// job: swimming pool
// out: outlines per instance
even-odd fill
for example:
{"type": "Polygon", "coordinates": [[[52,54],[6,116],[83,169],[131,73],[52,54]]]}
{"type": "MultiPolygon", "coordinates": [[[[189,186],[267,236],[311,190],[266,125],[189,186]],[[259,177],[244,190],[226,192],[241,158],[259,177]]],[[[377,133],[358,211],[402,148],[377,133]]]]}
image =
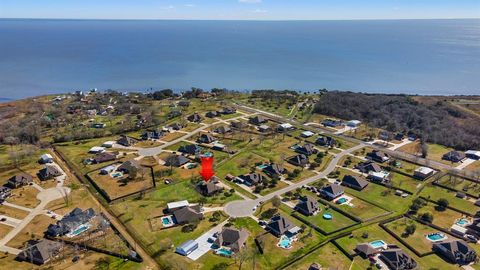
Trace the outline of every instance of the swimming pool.
{"type": "Polygon", "coordinates": [[[264,169],[269,166],[267,164],[263,164],[258,166],[256,166],[260,169],[264,169]]]}
{"type": "Polygon", "coordinates": [[[347,199],[345,198],[341,198],[337,200],[336,203],[337,204],[342,204],[347,202],[347,199]]]}
{"type": "Polygon", "coordinates": [[[70,237],[74,237],[77,236],[86,231],[90,228],[90,225],[88,224],[83,224],[78,227],[73,231],[66,236],[70,237]]]}
{"type": "Polygon", "coordinates": [[[447,237],[442,233],[437,232],[435,233],[431,233],[426,236],[427,239],[433,242],[436,242],[441,241],[447,239],[447,237]]]}
{"type": "Polygon", "coordinates": [[[470,223],[470,221],[468,219],[462,218],[460,219],[455,222],[457,225],[464,226],[470,223]]]}
{"type": "Polygon", "coordinates": [[[329,220],[333,219],[333,218],[332,214],[328,213],[324,213],[326,214],[323,214],[323,218],[329,220]]]}
{"type": "Polygon", "coordinates": [[[215,251],[216,254],[228,257],[232,256],[233,252],[232,250],[228,249],[221,247],[223,248],[220,248],[216,250],[215,251]]]}
{"type": "Polygon", "coordinates": [[[278,246],[285,249],[290,249],[292,245],[291,246],[292,241],[293,240],[288,237],[284,235],[282,235],[279,241],[278,246]]]}
{"type": "Polygon", "coordinates": [[[113,173],[110,175],[114,178],[117,178],[123,176],[123,173],[119,172],[115,172],[117,173],[113,173]]]}
{"type": "Polygon", "coordinates": [[[377,249],[381,248],[385,248],[386,247],[386,243],[382,240],[377,240],[370,242],[370,244],[373,248],[377,249]]]}
{"type": "Polygon", "coordinates": [[[174,225],[173,216],[164,216],[166,217],[162,217],[161,219],[163,227],[170,227],[174,225]]]}

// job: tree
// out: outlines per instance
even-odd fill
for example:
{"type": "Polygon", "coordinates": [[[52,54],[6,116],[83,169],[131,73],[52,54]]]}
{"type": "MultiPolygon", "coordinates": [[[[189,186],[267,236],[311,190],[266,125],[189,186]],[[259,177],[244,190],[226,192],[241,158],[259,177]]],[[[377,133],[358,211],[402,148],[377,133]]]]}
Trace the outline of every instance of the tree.
{"type": "Polygon", "coordinates": [[[416,225],[414,224],[409,224],[411,225],[407,225],[405,229],[404,235],[407,237],[410,235],[414,234],[416,230],[416,225]]]}
{"type": "Polygon", "coordinates": [[[432,223],[432,222],[434,218],[434,216],[430,213],[427,212],[423,213],[420,217],[420,219],[426,222],[431,223],[432,223]]]}
{"type": "Polygon", "coordinates": [[[442,198],[437,201],[437,207],[436,207],[438,211],[442,211],[446,210],[447,206],[448,208],[449,203],[447,199],[442,198]]]}
{"type": "Polygon", "coordinates": [[[272,204],[275,208],[279,208],[281,204],[281,200],[279,196],[274,196],[272,199],[272,204]]]}
{"type": "Polygon", "coordinates": [[[229,266],[228,263],[224,262],[216,264],[212,267],[212,270],[226,270],[228,267],[229,266]]]}

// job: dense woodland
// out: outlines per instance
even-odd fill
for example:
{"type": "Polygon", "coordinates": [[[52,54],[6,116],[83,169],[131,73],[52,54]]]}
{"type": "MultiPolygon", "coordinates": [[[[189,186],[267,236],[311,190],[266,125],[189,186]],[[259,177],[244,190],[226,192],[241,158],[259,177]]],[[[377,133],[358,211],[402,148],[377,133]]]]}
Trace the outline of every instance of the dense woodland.
{"type": "Polygon", "coordinates": [[[399,95],[371,94],[332,91],[322,93],[320,100],[315,104],[314,112],[344,119],[358,119],[372,126],[388,130],[394,132],[410,132],[422,137],[424,141],[440,144],[461,150],[474,149],[480,149],[480,121],[479,117],[461,110],[451,105],[447,100],[439,100],[431,104],[417,102],[413,96],[399,95]]]}

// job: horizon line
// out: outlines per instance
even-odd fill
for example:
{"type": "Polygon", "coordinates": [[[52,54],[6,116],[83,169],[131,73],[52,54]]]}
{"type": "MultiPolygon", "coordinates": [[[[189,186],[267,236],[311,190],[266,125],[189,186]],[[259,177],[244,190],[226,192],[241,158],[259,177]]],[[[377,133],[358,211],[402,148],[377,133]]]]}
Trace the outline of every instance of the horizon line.
{"type": "Polygon", "coordinates": [[[371,18],[365,18],[343,19],[183,19],[177,18],[179,19],[144,18],[140,19],[141,18],[31,18],[11,17],[13,18],[5,17],[1,17],[0,20],[54,20],[89,21],[261,21],[282,22],[289,21],[293,22],[298,21],[389,21],[412,20],[480,20],[480,17],[476,18],[475,17],[467,18],[387,18],[377,18],[379,19],[371,18]]]}

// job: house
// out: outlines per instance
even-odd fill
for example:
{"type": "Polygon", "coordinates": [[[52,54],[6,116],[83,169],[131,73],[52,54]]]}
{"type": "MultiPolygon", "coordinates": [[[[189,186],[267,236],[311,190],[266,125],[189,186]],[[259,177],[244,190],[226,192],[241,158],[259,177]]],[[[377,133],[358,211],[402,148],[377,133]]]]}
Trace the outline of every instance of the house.
{"type": "Polygon", "coordinates": [[[253,186],[263,182],[263,177],[261,174],[257,173],[252,173],[248,174],[242,175],[238,177],[245,185],[249,186],[253,186]]]}
{"type": "Polygon", "coordinates": [[[377,172],[371,171],[368,174],[367,178],[374,182],[381,182],[379,183],[385,182],[389,182],[389,179],[390,173],[386,171],[377,172]]]}
{"type": "Polygon", "coordinates": [[[142,140],[157,140],[166,135],[165,134],[163,131],[162,131],[157,129],[155,130],[151,130],[144,132],[141,136],[142,140]]]}
{"type": "Polygon", "coordinates": [[[191,206],[193,207],[188,206],[177,209],[173,211],[173,215],[178,225],[179,224],[186,224],[201,221],[199,220],[203,219],[203,215],[200,211],[200,206],[196,205],[198,206],[191,206]]]}
{"type": "Polygon", "coordinates": [[[312,263],[309,267],[308,270],[322,270],[321,266],[320,265],[316,263],[312,263]]]}
{"type": "Polygon", "coordinates": [[[466,157],[472,159],[476,160],[480,160],[480,151],[470,150],[469,150],[465,152],[466,157]]]}
{"type": "Polygon", "coordinates": [[[276,163],[271,163],[267,165],[267,166],[263,168],[263,172],[270,176],[271,177],[279,177],[283,174],[286,173],[286,169],[281,165],[276,163]]]}
{"type": "Polygon", "coordinates": [[[139,141],[136,139],[125,135],[121,135],[121,136],[117,141],[117,143],[123,146],[128,147],[135,145],[139,141]]]}
{"type": "Polygon", "coordinates": [[[226,126],[221,126],[217,128],[212,131],[219,134],[224,134],[228,133],[232,131],[230,127],[226,126]]]}
{"type": "Polygon", "coordinates": [[[356,246],[355,250],[361,257],[365,259],[369,257],[378,253],[379,251],[373,247],[370,243],[361,243],[356,246]]]}
{"type": "Polygon", "coordinates": [[[197,113],[195,113],[187,117],[187,119],[188,121],[197,123],[202,121],[202,117],[197,113]]]}
{"type": "Polygon", "coordinates": [[[70,213],[66,215],[60,220],[55,224],[50,224],[47,229],[46,234],[54,237],[66,235],[71,233],[75,231],[79,228],[87,225],[90,220],[96,215],[93,209],[89,208],[85,210],[78,208],[74,208],[70,213]]]}
{"type": "Polygon", "coordinates": [[[260,125],[259,127],[258,125],[258,130],[263,133],[266,132],[267,132],[271,131],[271,127],[267,125],[260,125]]]}
{"type": "Polygon", "coordinates": [[[390,132],[386,131],[380,131],[378,137],[382,140],[387,141],[391,140],[393,136],[392,135],[390,132]]]}
{"type": "Polygon", "coordinates": [[[220,116],[220,113],[216,111],[209,111],[204,115],[209,118],[214,118],[220,116]]]}
{"type": "Polygon", "coordinates": [[[414,172],[414,177],[418,179],[424,180],[428,178],[434,174],[435,172],[436,171],[432,169],[427,167],[418,167],[414,172]]]}
{"type": "Polygon", "coordinates": [[[300,201],[296,206],[295,209],[299,212],[306,216],[311,216],[316,214],[320,209],[320,208],[317,201],[313,198],[309,196],[307,196],[301,200],[300,201]]]}
{"type": "Polygon", "coordinates": [[[316,134],[310,131],[304,131],[301,133],[301,137],[308,138],[316,134]]]}
{"type": "Polygon", "coordinates": [[[189,240],[176,247],[176,248],[175,252],[183,256],[187,256],[195,250],[198,249],[198,243],[193,240],[189,240]]]}
{"type": "Polygon", "coordinates": [[[121,164],[116,170],[125,173],[129,173],[134,170],[137,171],[141,170],[142,168],[140,164],[137,160],[128,160],[121,164]]]}
{"type": "Polygon", "coordinates": [[[169,155],[165,160],[165,166],[180,167],[186,164],[191,161],[189,159],[183,156],[172,154],[173,155],[169,155]]]}
{"type": "Polygon", "coordinates": [[[443,155],[442,159],[445,160],[450,161],[455,163],[463,161],[466,157],[466,154],[461,152],[455,151],[451,151],[443,155]]]}
{"type": "Polygon", "coordinates": [[[182,115],[182,112],[178,110],[174,110],[170,111],[167,115],[168,119],[172,119],[176,117],[178,117],[182,115]]]}
{"type": "Polygon", "coordinates": [[[288,131],[295,130],[295,127],[289,123],[281,123],[283,124],[279,124],[277,128],[278,131],[283,132],[288,131]]]}
{"type": "Polygon", "coordinates": [[[107,148],[111,148],[115,145],[115,141],[106,141],[108,142],[104,142],[102,145],[102,147],[107,148]]]}
{"type": "Polygon", "coordinates": [[[373,150],[366,155],[368,159],[382,163],[387,161],[390,159],[389,155],[383,152],[377,150],[373,150]]]}
{"type": "Polygon", "coordinates": [[[249,234],[247,230],[242,228],[241,230],[236,229],[231,227],[223,227],[221,232],[219,233],[217,238],[214,243],[215,246],[220,247],[226,247],[233,251],[233,252],[237,252],[241,250],[245,245],[249,234]]]}
{"type": "Polygon", "coordinates": [[[105,167],[101,169],[100,168],[100,173],[101,175],[105,175],[109,174],[115,170],[117,168],[113,165],[111,165],[106,167],[105,167]]]}
{"type": "Polygon", "coordinates": [[[62,173],[56,166],[50,165],[46,165],[45,167],[38,172],[38,176],[41,181],[49,180],[62,175],[62,173]]]}
{"type": "Polygon", "coordinates": [[[467,243],[462,240],[453,239],[444,241],[441,242],[433,243],[433,249],[436,253],[450,262],[462,265],[465,265],[475,261],[477,257],[476,253],[473,249],[469,247],[467,243]]]}
{"type": "Polygon", "coordinates": [[[351,120],[347,122],[346,121],[346,125],[350,127],[354,128],[358,127],[361,123],[361,121],[357,120],[351,120]]]}
{"type": "Polygon", "coordinates": [[[296,166],[303,167],[307,166],[309,163],[308,157],[307,156],[303,154],[299,154],[291,157],[287,159],[287,162],[291,164],[296,166]]]}
{"type": "Polygon", "coordinates": [[[177,105],[182,107],[186,107],[190,106],[190,102],[185,100],[182,100],[178,102],[177,105]]]}
{"type": "Polygon", "coordinates": [[[386,250],[380,252],[380,254],[379,259],[383,261],[388,267],[389,269],[394,270],[407,270],[414,269],[417,267],[417,263],[407,254],[402,250],[400,248],[396,247],[397,248],[389,248],[386,250]]]}
{"type": "Polygon", "coordinates": [[[18,260],[27,262],[31,262],[37,265],[41,265],[48,262],[59,254],[62,247],[62,243],[46,239],[43,239],[39,241],[30,245],[19,253],[17,256],[18,260]]]}
{"type": "Polygon", "coordinates": [[[328,136],[324,137],[323,136],[318,138],[317,139],[315,142],[317,145],[328,147],[334,147],[336,144],[336,140],[333,138],[328,136]]]}
{"type": "Polygon", "coordinates": [[[333,200],[343,195],[344,193],[344,189],[341,185],[335,184],[330,184],[320,189],[320,194],[324,197],[329,200],[333,200]]]}
{"type": "Polygon", "coordinates": [[[197,187],[198,192],[202,194],[204,196],[211,196],[222,191],[223,189],[223,187],[219,185],[218,177],[217,179],[214,175],[208,182],[204,182],[202,181],[197,187]]]}
{"type": "Polygon", "coordinates": [[[231,122],[230,126],[233,128],[237,129],[241,129],[245,127],[246,126],[245,123],[238,121],[235,121],[231,122]]]}
{"type": "Polygon", "coordinates": [[[13,176],[8,180],[7,185],[8,187],[12,188],[16,188],[27,185],[33,183],[33,177],[30,175],[26,173],[20,173],[18,174],[13,176]]]}
{"type": "Polygon", "coordinates": [[[325,126],[326,127],[339,127],[344,125],[343,121],[339,120],[330,119],[326,119],[322,121],[321,120],[321,124],[325,126]]]}
{"type": "Polygon", "coordinates": [[[295,145],[294,148],[295,152],[309,156],[313,154],[319,153],[318,152],[318,151],[313,144],[309,143],[304,143],[304,145],[302,146],[295,145]]]}
{"type": "Polygon", "coordinates": [[[359,191],[363,190],[368,184],[368,181],[364,179],[365,178],[359,176],[345,175],[343,179],[341,184],[344,186],[346,186],[359,191]]]}
{"type": "Polygon", "coordinates": [[[7,198],[11,196],[11,189],[5,186],[0,186],[0,203],[3,203],[7,198]]]}
{"type": "Polygon", "coordinates": [[[396,133],[394,137],[394,139],[398,141],[402,141],[403,140],[405,136],[404,133],[400,132],[398,133],[396,133]]]}
{"type": "Polygon", "coordinates": [[[384,170],[377,164],[373,162],[369,161],[370,162],[362,162],[356,165],[355,168],[359,170],[360,172],[364,173],[368,173],[372,171],[375,172],[380,172],[384,170]]]}
{"type": "Polygon", "coordinates": [[[202,143],[209,144],[217,140],[216,139],[216,138],[209,134],[208,134],[202,133],[204,134],[201,134],[199,138],[197,140],[198,143],[202,143]]]}
{"type": "Polygon", "coordinates": [[[172,124],[167,126],[167,128],[171,129],[172,130],[181,130],[183,127],[184,126],[179,123],[174,123],[172,124]]]}
{"type": "Polygon", "coordinates": [[[187,144],[189,145],[184,145],[180,146],[178,150],[179,152],[191,155],[195,155],[195,156],[200,154],[203,148],[195,144],[187,144]]]}
{"type": "Polygon", "coordinates": [[[214,142],[212,145],[211,149],[213,150],[222,151],[230,153],[234,153],[234,151],[229,151],[226,145],[214,142]]]}
{"type": "Polygon", "coordinates": [[[105,148],[104,147],[100,147],[97,146],[90,148],[88,152],[89,153],[96,154],[101,153],[105,151],[105,148]]]}
{"type": "Polygon", "coordinates": [[[222,109],[221,113],[224,114],[235,114],[236,112],[236,108],[232,107],[226,107],[222,109]]]}
{"type": "Polygon", "coordinates": [[[279,237],[285,234],[289,234],[294,235],[300,231],[300,228],[298,227],[292,222],[288,219],[282,215],[277,215],[272,218],[268,224],[267,223],[266,230],[268,231],[277,237],[279,237]]]}
{"type": "Polygon", "coordinates": [[[93,163],[96,164],[112,161],[116,160],[117,155],[115,153],[109,152],[105,152],[95,155],[95,156],[92,160],[93,163]]]}
{"type": "Polygon", "coordinates": [[[174,211],[181,208],[189,206],[189,202],[187,200],[184,200],[180,201],[167,203],[167,209],[169,213],[173,213],[173,211],[174,211]]]}
{"type": "Polygon", "coordinates": [[[40,156],[39,162],[42,164],[52,163],[53,161],[53,157],[49,154],[44,154],[40,156]]]}
{"type": "Polygon", "coordinates": [[[262,116],[257,116],[250,118],[249,121],[250,124],[257,125],[257,126],[263,124],[267,122],[268,120],[262,116]]]}
{"type": "Polygon", "coordinates": [[[455,224],[453,224],[450,228],[450,232],[451,230],[452,234],[462,237],[468,232],[468,228],[455,224]]]}

